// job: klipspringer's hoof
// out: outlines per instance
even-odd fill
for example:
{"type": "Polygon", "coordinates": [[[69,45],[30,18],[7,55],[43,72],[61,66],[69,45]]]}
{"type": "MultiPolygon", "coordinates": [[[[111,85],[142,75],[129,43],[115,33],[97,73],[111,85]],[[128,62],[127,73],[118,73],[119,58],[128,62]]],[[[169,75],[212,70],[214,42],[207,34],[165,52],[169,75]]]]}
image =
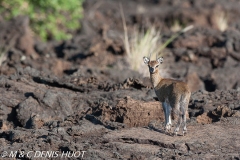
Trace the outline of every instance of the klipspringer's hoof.
{"type": "Polygon", "coordinates": [[[173,137],[175,137],[179,135],[177,133],[179,132],[174,132],[173,135],[173,137]]]}
{"type": "Polygon", "coordinates": [[[183,131],[183,136],[186,136],[187,132],[188,131],[183,131]]]}
{"type": "Polygon", "coordinates": [[[171,131],[171,124],[166,124],[165,129],[167,131],[171,131]]]}

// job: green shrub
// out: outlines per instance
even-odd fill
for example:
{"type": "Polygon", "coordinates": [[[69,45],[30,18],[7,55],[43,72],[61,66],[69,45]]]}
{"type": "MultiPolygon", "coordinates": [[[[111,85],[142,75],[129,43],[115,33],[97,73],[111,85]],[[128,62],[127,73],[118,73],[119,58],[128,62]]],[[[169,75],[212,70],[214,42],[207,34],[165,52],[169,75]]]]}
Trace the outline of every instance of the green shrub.
{"type": "Polygon", "coordinates": [[[30,25],[34,32],[38,35],[44,40],[52,39],[59,40],[71,38],[71,32],[79,28],[81,23],[79,21],[82,16],[82,10],[83,10],[82,6],[83,0],[0,0],[0,13],[4,18],[9,19],[19,15],[28,15],[30,19],[30,25]]]}

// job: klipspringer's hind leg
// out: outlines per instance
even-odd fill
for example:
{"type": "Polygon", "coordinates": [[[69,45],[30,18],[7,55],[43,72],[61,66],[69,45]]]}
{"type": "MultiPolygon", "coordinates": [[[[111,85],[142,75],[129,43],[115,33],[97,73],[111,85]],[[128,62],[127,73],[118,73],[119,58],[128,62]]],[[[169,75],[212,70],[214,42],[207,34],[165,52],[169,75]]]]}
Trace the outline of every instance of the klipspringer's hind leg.
{"type": "Polygon", "coordinates": [[[183,136],[186,135],[187,131],[186,122],[186,113],[187,112],[183,113],[183,136]]]}
{"type": "Polygon", "coordinates": [[[177,122],[176,127],[174,131],[174,135],[176,136],[179,131],[182,121],[182,113],[180,109],[180,104],[176,104],[174,108],[173,107],[174,119],[177,119],[177,122]]]}
{"type": "Polygon", "coordinates": [[[178,115],[178,119],[176,127],[174,131],[174,135],[176,136],[179,131],[180,126],[182,122],[182,115],[178,115]]]}
{"type": "Polygon", "coordinates": [[[189,103],[188,99],[185,99],[182,104],[181,106],[181,110],[183,115],[182,118],[183,116],[183,136],[187,133],[186,120],[187,113],[188,109],[188,103],[189,103]]]}

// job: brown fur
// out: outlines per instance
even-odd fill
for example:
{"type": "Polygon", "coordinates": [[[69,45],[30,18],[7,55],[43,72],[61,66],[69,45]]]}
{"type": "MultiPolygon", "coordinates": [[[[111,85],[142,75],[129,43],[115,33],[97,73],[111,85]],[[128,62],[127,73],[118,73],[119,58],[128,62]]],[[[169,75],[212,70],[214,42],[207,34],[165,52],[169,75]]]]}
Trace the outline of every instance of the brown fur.
{"type": "MultiPolygon", "coordinates": [[[[150,61],[149,58],[144,57],[144,62],[148,65],[150,74],[150,78],[156,94],[159,100],[162,104],[166,103],[170,105],[176,117],[178,117],[178,122],[176,130],[175,128],[175,133],[177,133],[180,125],[183,119],[184,123],[184,127],[183,132],[187,131],[186,130],[186,116],[188,108],[188,105],[191,94],[190,90],[188,86],[185,82],[177,80],[167,78],[163,78],[160,76],[160,72],[158,66],[161,62],[162,63],[163,59],[159,59],[154,61],[150,61]]],[[[166,123],[168,123],[166,118],[168,117],[165,117],[166,123]]]]}
{"type": "MultiPolygon", "coordinates": [[[[154,72],[155,73],[150,73],[150,78],[157,95],[158,98],[160,102],[164,102],[166,98],[169,98],[169,102],[173,97],[173,100],[175,96],[176,98],[181,96],[182,95],[190,95],[191,93],[187,83],[184,82],[179,80],[176,80],[168,78],[163,78],[161,77],[159,72],[159,68],[156,68],[154,72]]],[[[148,63],[149,67],[156,67],[158,64],[158,62],[156,61],[151,61],[148,63]]]]}

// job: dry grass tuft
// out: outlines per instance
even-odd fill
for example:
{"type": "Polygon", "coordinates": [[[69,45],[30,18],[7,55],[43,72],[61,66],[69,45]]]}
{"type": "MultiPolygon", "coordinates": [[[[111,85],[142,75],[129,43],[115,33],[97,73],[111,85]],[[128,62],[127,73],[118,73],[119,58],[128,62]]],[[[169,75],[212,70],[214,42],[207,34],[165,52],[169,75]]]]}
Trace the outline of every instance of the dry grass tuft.
{"type": "Polygon", "coordinates": [[[141,30],[140,31],[138,27],[135,27],[133,31],[129,37],[123,10],[121,5],[120,4],[120,9],[123,23],[124,33],[124,37],[123,39],[125,48],[127,55],[128,62],[133,70],[137,71],[143,75],[144,76],[148,76],[149,74],[148,68],[147,68],[143,62],[143,56],[148,56],[151,60],[151,55],[155,55],[157,57],[156,58],[160,56],[162,52],[167,46],[169,44],[176,38],[181,34],[193,28],[193,26],[192,25],[185,28],[171,37],[164,43],[162,43],[162,41],[160,31],[156,31],[158,30],[153,26],[152,26],[145,31],[141,30]]]}
{"type": "Polygon", "coordinates": [[[135,27],[133,32],[129,38],[130,39],[126,38],[124,42],[127,53],[128,60],[131,67],[131,69],[135,70],[146,76],[148,75],[148,70],[144,63],[143,62],[143,57],[147,55],[145,54],[151,53],[150,58],[152,54],[153,55],[157,55],[158,51],[160,45],[161,47],[161,35],[159,31],[158,31],[153,27],[150,28],[145,32],[141,30],[139,31],[137,27],[135,27]],[[128,46],[128,50],[127,48],[128,46]]]}
{"type": "Polygon", "coordinates": [[[8,49],[4,48],[5,47],[0,47],[0,66],[2,66],[3,62],[6,61],[7,57],[7,55],[8,49]]]}
{"type": "Polygon", "coordinates": [[[228,28],[228,18],[226,13],[222,11],[218,11],[220,12],[216,12],[215,15],[215,22],[218,29],[223,32],[224,31],[228,28]]]}

